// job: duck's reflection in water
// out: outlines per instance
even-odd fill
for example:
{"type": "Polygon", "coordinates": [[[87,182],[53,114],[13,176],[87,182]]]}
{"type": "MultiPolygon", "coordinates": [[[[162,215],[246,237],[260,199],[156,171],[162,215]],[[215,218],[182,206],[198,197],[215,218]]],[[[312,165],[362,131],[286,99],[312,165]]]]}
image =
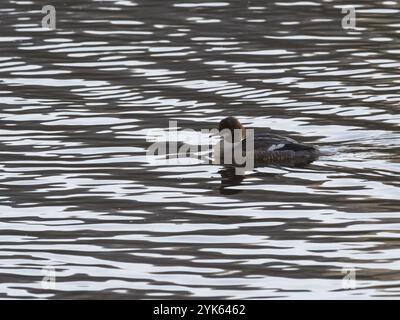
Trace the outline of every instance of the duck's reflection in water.
{"type": "Polygon", "coordinates": [[[225,195],[229,195],[236,194],[242,191],[243,190],[235,189],[231,189],[228,187],[236,186],[240,185],[244,179],[245,177],[245,171],[241,172],[241,170],[237,170],[237,168],[233,166],[226,166],[217,173],[221,173],[221,184],[219,188],[220,193],[225,195]]]}
{"type": "MultiPolygon", "coordinates": [[[[269,180],[272,181],[278,177],[284,175],[284,172],[280,173],[274,172],[263,172],[257,171],[257,167],[260,168],[260,166],[255,167],[254,171],[250,172],[245,170],[245,168],[236,167],[231,165],[226,165],[218,172],[221,176],[221,183],[219,187],[220,193],[224,195],[229,195],[238,194],[244,190],[236,188],[232,189],[231,187],[240,186],[246,178],[250,176],[254,178],[255,176],[265,181],[269,180]]],[[[285,169],[296,168],[313,169],[317,170],[319,168],[312,163],[303,163],[301,164],[288,164],[283,167],[279,166],[267,166],[275,169],[285,169]]]]}

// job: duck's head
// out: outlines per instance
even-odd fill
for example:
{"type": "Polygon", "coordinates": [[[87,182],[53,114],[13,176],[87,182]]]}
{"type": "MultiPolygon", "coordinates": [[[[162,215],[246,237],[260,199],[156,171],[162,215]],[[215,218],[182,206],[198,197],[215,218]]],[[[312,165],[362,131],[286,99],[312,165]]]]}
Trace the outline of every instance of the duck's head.
{"type": "Polygon", "coordinates": [[[224,138],[224,140],[237,142],[243,140],[246,136],[246,130],[239,120],[234,117],[228,117],[220,121],[219,126],[220,135],[224,138]]]}

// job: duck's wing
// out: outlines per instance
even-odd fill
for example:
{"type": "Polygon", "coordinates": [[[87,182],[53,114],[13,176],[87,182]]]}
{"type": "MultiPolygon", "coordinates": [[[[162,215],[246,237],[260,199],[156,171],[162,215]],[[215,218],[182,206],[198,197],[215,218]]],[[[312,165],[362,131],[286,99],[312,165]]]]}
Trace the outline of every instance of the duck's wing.
{"type": "Polygon", "coordinates": [[[282,151],[289,150],[297,152],[298,151],[315,150],[315,148],[304,144],[300,143],[293,139],[274,134],[259,134],[254,139],[254,151],[261,150],[265,152],[282,151]]]}
{"type": "Polygon", "coordinates": [[[319,155],[318,149],[312,146],[300,143],[293,139],[273,134],[268,134],[264,135],[257,135],[254,139],[254,160],[259,163],[266,164],[273,164],[275,163],[293,165],[302,165],[307,164],[315,160],[319,155]]]}

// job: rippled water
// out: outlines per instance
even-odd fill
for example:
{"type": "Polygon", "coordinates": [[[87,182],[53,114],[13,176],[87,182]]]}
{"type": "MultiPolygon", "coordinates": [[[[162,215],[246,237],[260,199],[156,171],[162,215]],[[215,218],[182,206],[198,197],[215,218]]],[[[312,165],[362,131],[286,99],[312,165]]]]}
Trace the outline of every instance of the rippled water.
{"type": "Polygon", "coordinates": [[[399,91],[400,87],[399,4],[395,1],[356,1],[357,27],[354,31],[341,28],[342,8],[349,1],[278,1],[240,0],[228,2],[195,1],[67,0],[53,3],[57,11],[57,30],[51,31],[41,28],[42,1],[1,1],[0,6],[0,102],[1,185],[0,189],[0,298],[331,298],[400,297],[400,179],[399,91]],[[146,156],[150,134],[166,134],[169,120],[176,120],[180,129],[214,128],[222,118],[229,115],[236,116],[249,127],[283,134],[320,146],[328,154],[309,166],[301,168],[271,167],[257,168],[242,178],[218,166],[188,159],[186,163],[169,164],[161,161],[149,162],[146,156]],[[356,271],[356,288],[349,290],[343,287],[343,272],[352,268],[356,271]],[[46,288],[41,281],[46,274],[46,266],[55,270],[56,288],[46,288]]]}

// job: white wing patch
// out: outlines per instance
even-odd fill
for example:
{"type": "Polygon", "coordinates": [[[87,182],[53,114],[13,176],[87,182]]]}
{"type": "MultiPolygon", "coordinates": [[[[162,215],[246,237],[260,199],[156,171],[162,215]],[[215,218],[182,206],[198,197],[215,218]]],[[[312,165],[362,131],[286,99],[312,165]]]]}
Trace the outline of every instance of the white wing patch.
{"type": "Polygon", "coordinates": [[[275,145],[271,145],[268,149],[268,151],[274,151],[282,148],[286,145],[284,144],[273,144],[275,145]]]}

